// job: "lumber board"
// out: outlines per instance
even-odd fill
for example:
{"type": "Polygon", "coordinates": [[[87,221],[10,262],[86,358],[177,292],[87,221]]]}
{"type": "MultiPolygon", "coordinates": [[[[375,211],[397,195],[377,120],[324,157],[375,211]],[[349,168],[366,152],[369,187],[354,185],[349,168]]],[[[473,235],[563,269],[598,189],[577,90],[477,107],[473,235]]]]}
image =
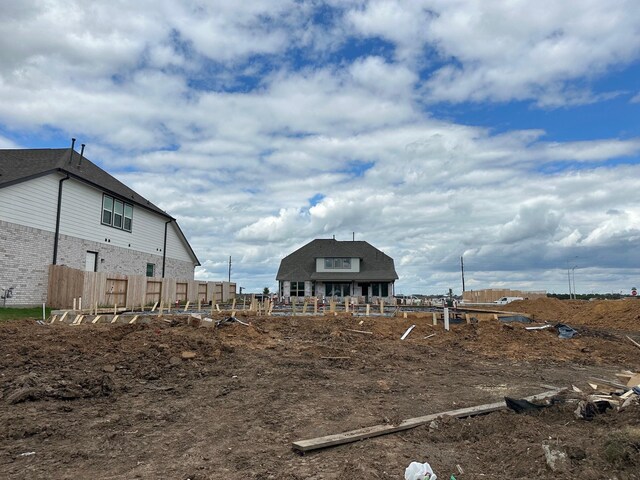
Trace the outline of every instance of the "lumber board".
{"type": "Polygon", "coordinates": [[[346,331],[363,334],[367,334],[372,335],[373,333],[374,332],[368,331],[357,330],[351,329],[343,329],[346,331]]]}
{"type": "Polygon", "coordinates": [[[640,385],[640,373],[636,374],[627,380],[627,387],[633,387],[637,385],[640,385]]]}
{"type": "MultiPolygon", "coordinates": [[[[426,424],[443,416],[449,416],[457,418],[462,418],[489,413],[506,408],[506,402],[503,400],[498,402],[436,413],[414,418],[407,419],[396,425],[385,424],[366,427],[352,431],[305,440],[296,441],[292,443],[293,449],[303,452],[349,443],[374,437],[406,430],[426,424]]],[[[554,389],[524,398],[524,400],[531,401],[542,400],[556,395],[564,389],[554,389]]]]}
{"type": "Polygon", "coordinates": [[[616,388],[625,390],[626,392],[629,388],[627,386],[621,383],[595,377],[590,377],[589,379],[599,385],[605,385],[616,388]]]}
{"type": "Polygon", "coordinates": [[[486,313],[494,314],[498,314],[502,316],[507,316],[518,315],[527,317],[531,316],[527,313],[522,312],[506,311],[495,309],[487,309],[471,308],[458,306],[455,310],[458,312],[486,313]]]}
{"type": "Polygon", "coordinates": [[[626,338],[633,344],[637,347],[640,348],[640,343],[639,343],[634,340],[629,336],[627,334],[626,338]]]}

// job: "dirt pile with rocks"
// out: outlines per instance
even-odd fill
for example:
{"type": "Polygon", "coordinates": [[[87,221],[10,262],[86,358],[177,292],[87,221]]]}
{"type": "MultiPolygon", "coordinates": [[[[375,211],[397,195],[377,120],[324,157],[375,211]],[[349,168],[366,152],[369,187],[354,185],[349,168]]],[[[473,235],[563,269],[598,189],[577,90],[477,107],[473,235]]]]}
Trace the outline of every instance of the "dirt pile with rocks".
{"type": "MultiPolygon", "coordinates": [[[[522,324],[505,324],[495,321],[453,325],[449,333],[428,318],[296,317],[242,317],[250,326],[233,323],[214,328],[196,328],[177,316],[170,323],[158,318],[147,324],[39,325],[33,321],[0,322],[0,478],[58,479],[74,478],[277,479],[306,479],[401,478],[410,461],[429,461],[439,478],[476,479],[536,478],[553,479],[640,478],[640,411],[635,404],[622,411],[609,410],[590,421],[575,418],[576,397],[533,414],[518,414],[508,410],[466,419],[447,418],[411,430],[301,455],[293,450],[291,442],[381,424],[393,425],[404,419],[538,393],[552,385],[590,391],[589,377],[612,378],[622,369],[640,370],[640,350],[623,337],[627,334],[640,341],[639,329],[622,332],[606,310],[602,317],[588,318],[579,325],[599,325],[592,331],[579,327],[580,336],[563,341],[553,329],[530,331],[522,324]],[[551,468],[545,456],[545,447],[563,453],[564,463],[551,468]],[[416,325],[405,341],[399,339],[409,326],[416,325]]],[[[574,301],[545,313],[549,320],[571,322],[574,301]]],[[[538,304],[521,302],[528,309],[538,304]]],[[[540,315],[549,304],[538,306],[540,315]]]]}

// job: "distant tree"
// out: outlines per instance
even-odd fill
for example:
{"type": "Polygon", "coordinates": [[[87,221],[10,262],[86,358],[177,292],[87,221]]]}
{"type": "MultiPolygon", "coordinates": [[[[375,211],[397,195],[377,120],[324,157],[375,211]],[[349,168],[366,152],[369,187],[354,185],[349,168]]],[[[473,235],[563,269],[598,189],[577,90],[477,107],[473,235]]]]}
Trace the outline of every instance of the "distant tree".
{"type": "Polygon", "coordinates": [[[264,287],[263,291],[263,295],[269,295],[270,293],[270,291],[268,287],[264,287]]]}

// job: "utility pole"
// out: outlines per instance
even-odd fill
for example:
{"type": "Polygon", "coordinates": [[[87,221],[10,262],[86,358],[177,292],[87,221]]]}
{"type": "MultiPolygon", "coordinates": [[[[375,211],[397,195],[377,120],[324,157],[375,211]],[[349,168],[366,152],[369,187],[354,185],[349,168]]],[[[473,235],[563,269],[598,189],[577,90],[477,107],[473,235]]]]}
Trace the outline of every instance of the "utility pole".
{"type": "Polygon", "coordinates": [[[231,256],[229,256],[228,269],[228,278],[229,284],[231,281],[231,272],[232,260],[231,256]]]}
{"type": "Polygon", "coordinates": [[[569,267],[567,270],[569,286],[569,299],[572,299],[571,281],[570,269],[569,267]]]}
{"type": "Polygon", "coordinates": [[[462,291],[464,294],[465,290],[465,284],[464,273],[464,269],[463,256],[461,256],[460,259],[461,266],[462,284],[462,291]]]}
{"type": "Polygon", "coordinates": [[[573,298],[576,299],[576,292],[575,275],[575,270],[577,267],[578,266],[573,266],[572,269],[573,291],[573,298]]]}

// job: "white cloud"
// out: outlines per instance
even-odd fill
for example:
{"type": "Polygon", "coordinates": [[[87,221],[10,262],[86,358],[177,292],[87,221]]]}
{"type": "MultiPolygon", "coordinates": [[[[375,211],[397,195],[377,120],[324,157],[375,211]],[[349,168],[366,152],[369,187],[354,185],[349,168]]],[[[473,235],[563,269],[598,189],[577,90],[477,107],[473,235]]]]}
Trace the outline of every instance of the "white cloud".
{"type": "MultiPolygon", "coordinates": [[[[593,78],[603,74],[609,67],[628,64],[637,59],[640,48],[640,33],[636,27],[640,19],[640,14],[633,0],[605,4],[597,0],[586,0],[579,3],[552,1],[480,2],[476,0],[425,0],[413,2],[409,5],[380,0],[368,2],[364,7],[355,9],[346,18],[362,36],[379,36],[393,42],[402,56],[422,57],[425,51],[437,51],[437,61],[443,63],[425,84],[425,94],[433,101],[481,101],[536,100],[542,106],[589,103],[596,96],[587,89],[577,91],[567,83],[579,78],[593,78]]],[[[427,64],[436,59],[426,58],[427,64]]]]}
{"type": "Polygon", "coordinates": [[[623,257],[638,238],[640,209],[635,202],[639,167],[632,161],[640,152],[640,139],[631,136],[569,141],[549,140],[542,123],[529,129],[491,130],[435,117],[424,109],[425,101],[474,101],[528,99],[545,106],[572,105],[609,98],[613,93],[591,91],[589,81],[611,68],[627,65],[637,54],[637,13],[624,2],[605,6],[589,0],[577,6],[558,3],[445,1],[333,3],[338,10],[331,24],[313,23],[316,2],[110,2],[87,6],[84,2],[6,2],[0,22],[0,38],[12,38],[11,46],[0,50],[0,147],[16,147],[13,134],[27,147],[29,135],[45,138],[75,136],[88,144],[87,155],[177,218],[203,263],[198,275],[225,279],[228,256],[234,256],[234,277],[255,289],[274,279],[280,258],[315,237],[350,239],[353,232],[396,258],[400,278],[398,292],[443,291],[459,283],[459,255],[468,259],[470,284],[478,287],[502,284],[555,287],[555,276],[569,257],[591,258],[594,278],[624,278],[623,267],[639,268],[638,260],[623,257]],[[351,56],[351,34],[360,41],[379,36],[394,45],[393,56],[377,50],[351,56]],[[301,47],[308,57],[290,58],[301,47]],[[630,159],[627,165],[610,162],[620,158],[630,159]],[[423,70],[436,69],[425,82],[423,70]]]}

